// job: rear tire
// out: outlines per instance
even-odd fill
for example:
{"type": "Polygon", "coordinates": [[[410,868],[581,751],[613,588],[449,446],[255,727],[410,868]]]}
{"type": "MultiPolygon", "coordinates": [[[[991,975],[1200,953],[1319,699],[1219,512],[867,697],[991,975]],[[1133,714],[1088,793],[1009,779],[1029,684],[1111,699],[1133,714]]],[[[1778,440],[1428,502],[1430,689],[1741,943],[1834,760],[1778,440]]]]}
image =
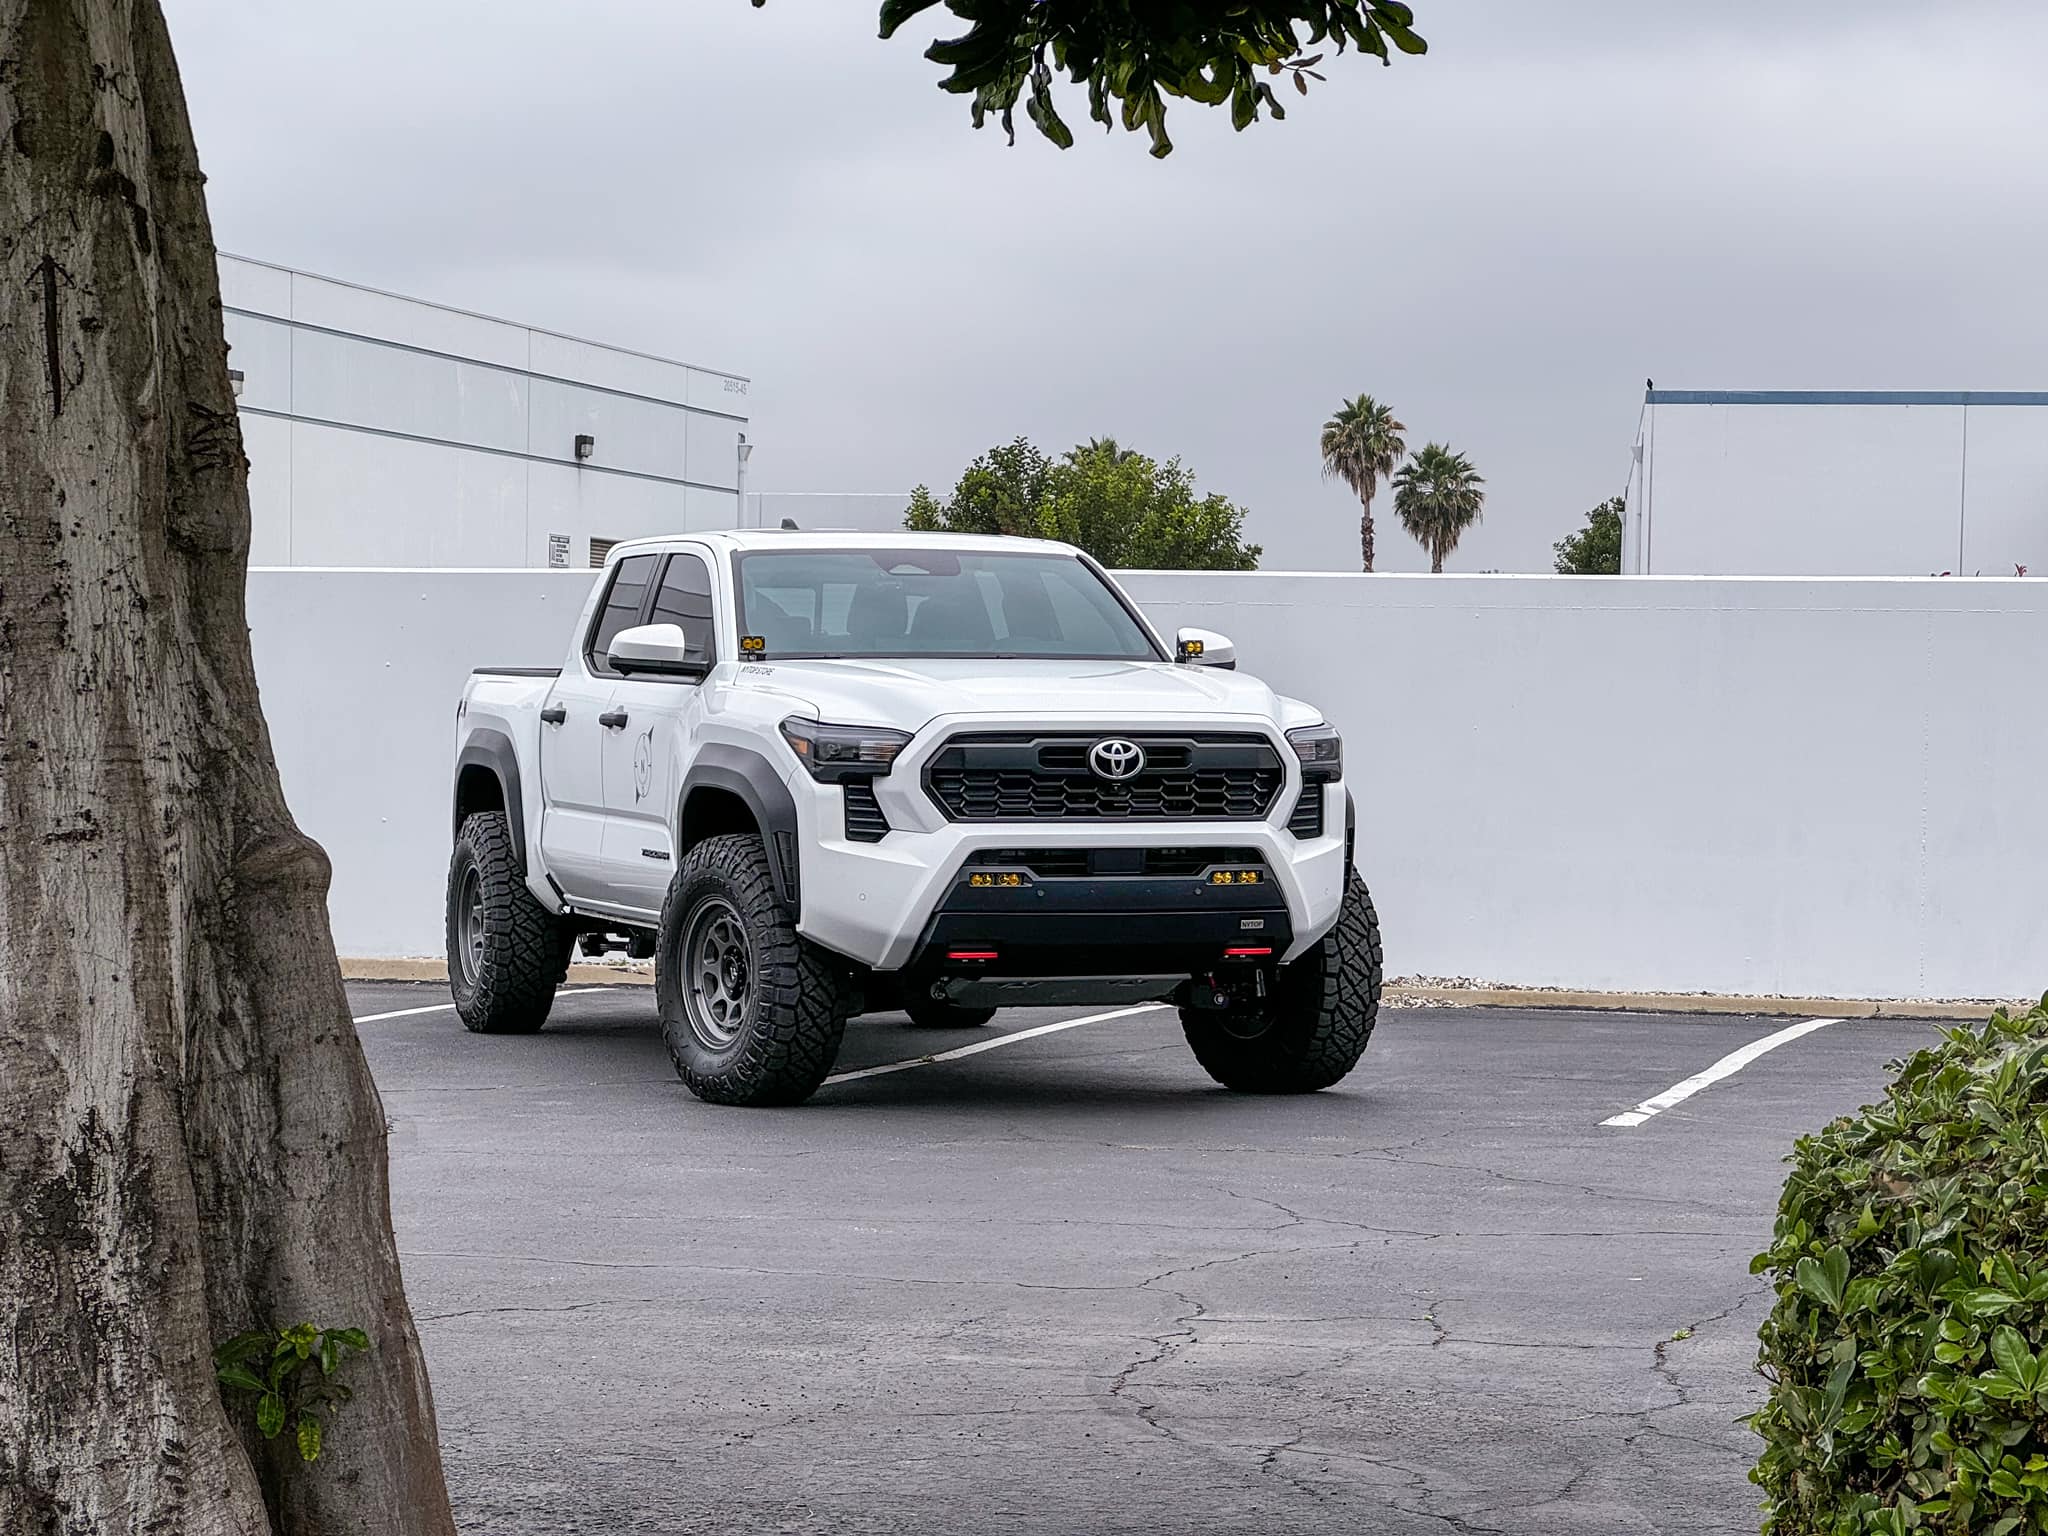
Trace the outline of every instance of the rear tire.
{"type": "Polygon", "coordinates": [[[565,978],[573,944],[573,932],[531,894],[519,869],[505,815],[496,811],[474,813],[462,822],[451,859],[446,898],[446,940],[448,976],[457,1014],[472,1032],[506,1034],[533,1033],[545,1025],[556,991],[565,978]]]}
{"type": "Polygon", "coordinates": [[[756,834],[730,834],[705,839],[689,850],[669,887],[658,936],[654,977],[663,1032],[676,1072],[697,1097],[711,1103],[746,1106],[793,1105],[808,1098],[831,1071],[847,1021],[849,998],[835,962],[797,934],[792,918],[778,897],[764,845],[756,834]]]}
{"type": "Polygon", "coordinates": [[[1308,1093],[1334,1085],[1350,1073],[1363,1055],[1376,1022],[1382,983],[1383,956],[1376,914],[1366,884],[1354,874],[1349,879],[1338,923],[1322,940],[1280,971],[1272,992],[1259,1006],[1226,1010],[1180,1009],[1184,1032],[1198,1061],[1218,1083],[1242,1093],[1308,1093]]]}
{"type": "Polygon", "coordinates": [[[925,996],[916,996],[905,1000],[904,1009],[913,1027],[929,1029],[954,1029],[979,1027],[990,1023],[996,1011],[993,1007],[968,1007],[941,1001],[925,996]]]}

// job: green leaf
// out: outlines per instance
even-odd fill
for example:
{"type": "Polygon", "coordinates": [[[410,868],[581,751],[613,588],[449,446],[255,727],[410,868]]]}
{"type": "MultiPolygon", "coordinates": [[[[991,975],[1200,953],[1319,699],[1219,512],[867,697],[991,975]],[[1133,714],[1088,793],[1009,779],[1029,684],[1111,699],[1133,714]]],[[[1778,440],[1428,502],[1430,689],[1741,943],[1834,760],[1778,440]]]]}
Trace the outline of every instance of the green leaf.
{"type": "Polygon", "coordinates": [[[352,1327],[329,1331],[329,1335],[349,1349],[357,1351],[368,1351],[372,1346],[368,1335],[360,1328],[352,1327]]]}
{"type": "Polygon", "coordinates": [[[2010,1325],[2001,1324],[1994,1332],[1990,1346],[1992,1355],[2001,1370],[2030,1395],[2039,1383],[2042,1365],[2027,1348],[2023,1336],[2010,1325]]]}
{"type": "Polygon", "coordinates": [[[1964,1310],[1975,1316],[1994,1316],[1999,1315],[2019,1304],[2019,1298],[1996,1288],[1979,1288],[1965,1292],[1958,1301],[1964,1310]]]}
{"type": "Polygon", "coordinates": [[[880,37],[885,40],[890,38],[905,22],[937,4],[940,0],[883,0],[880,12],[880,37]]]}
{"type": "Polygon", "coordinates": [[[238,1334],[216,1348],[214,1356],[217,1365],[245,1361],[269,1352],[273,1342],[273,1335],[266,1331],[252,1331],[238,1334]]]}
{"type": "Polygon", "coordinates": [[[224,1385],[261,1394],[268,1390],[266,1383],[244,1364],[236,1363],[220,1367],[217,1372],[218,1378],[224,1385]]]}
{"type": "Polygon", "coordinates": [[[1810,1257],[1800,1259],[1795,1269],[1795,1283],[1800,1290],[1820,1301],[1831,1309],[1839,1311],[1842,1304],[1850,1263],[1847,1253],[1840,1245],[1834,1245],[1819,1262],[1810,1257]]]}
{"type": "Polygon", "coordinates": [[[259,1430],[265,1438],[274,1438],[282,1429],[285,1418],[285,1405],[282,1396],[275,1392],[266,1392],[258,1404],[257,1421],[259,1430]]]}
{"type": "Polygon", "coordinates": [[[310,1463],[319,1459],[322,1443],[322,1425],[318,1418],[310,1414],[302,1413],[297,1424],[296,1439],[298,1449],[303,1461],[310,1463]]]}
{"type": "Polygon", "coordinates": [[[332,1375],[340,1362],[342,1351],[341,1343],[330,1329],[321,1339],[319,1354],[319,1364],[322,1375],[332,1375]]]}

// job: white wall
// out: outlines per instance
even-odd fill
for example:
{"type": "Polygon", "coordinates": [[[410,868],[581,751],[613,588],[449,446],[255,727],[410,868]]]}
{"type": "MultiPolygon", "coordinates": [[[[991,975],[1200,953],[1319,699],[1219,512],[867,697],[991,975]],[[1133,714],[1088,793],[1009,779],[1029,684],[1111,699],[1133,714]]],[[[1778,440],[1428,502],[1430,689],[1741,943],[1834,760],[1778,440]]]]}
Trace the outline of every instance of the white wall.
{"type": "MultiPolygon", "coordinates": [[[[1190,622],[1231,634],[1246,668],[1322,706],[1347,735],[1347,774],[1359,799],[1359,856],[1381,908],[1391,971],[1534,985],[1891,997],[2024,996],[2048,987],[2048,904],[2041,901],[2040,777],[2048,746],[2038,670],[2048,632],[2048,582],[1145,573],[1127,582],[1162,629],[1190,622]]],[[[454,699],[471,664],[555,664],[589,580],[588,574],[254,571],[250,617],[266,707],[294,812],[335,858],[335,935],[344,954],[438,953],[454,699]]]]}
{"type": "Polygon", "coordinates": [[[1763,394],[1748,400],[1706,392],[1658,391],[1645,407],[1642,469],[1631,485],[1627,570],[1674,574],[2011,575],[2017,563],[2048,575],[2048,395],[1763,394]]]}

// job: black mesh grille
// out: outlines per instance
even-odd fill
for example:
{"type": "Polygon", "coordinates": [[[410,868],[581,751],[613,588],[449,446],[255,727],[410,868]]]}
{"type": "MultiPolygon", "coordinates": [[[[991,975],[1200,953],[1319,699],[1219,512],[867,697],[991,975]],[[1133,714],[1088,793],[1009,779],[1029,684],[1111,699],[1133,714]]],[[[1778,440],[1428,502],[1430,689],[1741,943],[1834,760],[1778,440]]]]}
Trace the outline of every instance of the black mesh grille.
{"type": "Polygon", "coordinates": [[[871,781],[864,779],[849,779],[842,783],[846,834],[851,841],[880,842],[891,829],[875,796],[871,781]]]}
{"type": "Polygon", "coordinates": [[[1306,785],[1289,818],[1288,829],[1296,838],[1305,840],[1322,837],[1324,829],[1324,786],[1320,783],[1306,785]]]}
{"type": "Polygon", "coordinates": [[[982,850],[968,856],[969,867],[1021,868],[1041,879],[1085,877],[1091,875],[1125,875],[1159,878],[1199,876],[1215,865],[1264,867],[1264,856],[1254,848],[1155,848],[1132,850],[1075,848],[982,850]]]}
{"type": "Polygon", "coordinates": [[[1035,736],[1019,735],[956,736],[933,757],[925,772],[927,791],[942,810],[953,820],[1108,819],[1209,820],[1256,819],[1267,815],[1285,779],[1279,755],[1264,738],[1255,736],[1035,736]],[[1091,749],[1105,738],[1133,742],[1145,752],[1145,767],[1128,780],[1102,779],[1088,766],[1091,749]]]}

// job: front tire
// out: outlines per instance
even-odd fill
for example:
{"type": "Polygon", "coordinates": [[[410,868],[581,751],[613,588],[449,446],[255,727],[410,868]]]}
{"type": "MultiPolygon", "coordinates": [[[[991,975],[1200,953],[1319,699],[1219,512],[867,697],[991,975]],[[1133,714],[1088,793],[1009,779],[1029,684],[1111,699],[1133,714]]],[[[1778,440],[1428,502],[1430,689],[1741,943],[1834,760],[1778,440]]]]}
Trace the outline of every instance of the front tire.
{"type": "Polygon", "coordinates": [[[777,894],[763,842],[752,833],[710,837],[689,850],[673,880],[663,908],[655,960],[656,991],[663,1032],[676,1071],[695,1096],[712,1103],[746,1106],[792,1105],[809,1098],[829,1073],[844,1033],[848,995],[830,958],[801,938],[777,894]]]}
{"type": "Polygon", "coordinates": [[[1181,1008],[1184,1032],[1198,1061],[1216,1081],[1235,1091],[1268,1094],[1313,1092],[1336,1084],[1351,1072],[1364,1053],[1376,1022],[1382,984],[1383,957],[1376,912],[1365,883],[1352,873],[1336,927],[1318,943],[1280,971],[1271,994],[1256,1006],[1219,1010],[1181,1008]]]}
{"type": "Polygon", "coordinates": [[[565,978],[573,945],[572,932],[531,893],[518,866],[505,815],[496,811],[472,814],[462,822],[451,859],[446,898],[447,969],[456,1011],[467,1029],[481,1033],[520,1034],[539,1031],[548,1017],[556,991],[565,978]]]}
{"type": "Polygon", "coordinates": [[[905,1000],[904,1011],[914,1027],[926,1029],[953,1029],[981,1027],[989,1023],[997,1010],[991,1007],[967,1007],[922,996],[916,996],[905,1000]]]}

